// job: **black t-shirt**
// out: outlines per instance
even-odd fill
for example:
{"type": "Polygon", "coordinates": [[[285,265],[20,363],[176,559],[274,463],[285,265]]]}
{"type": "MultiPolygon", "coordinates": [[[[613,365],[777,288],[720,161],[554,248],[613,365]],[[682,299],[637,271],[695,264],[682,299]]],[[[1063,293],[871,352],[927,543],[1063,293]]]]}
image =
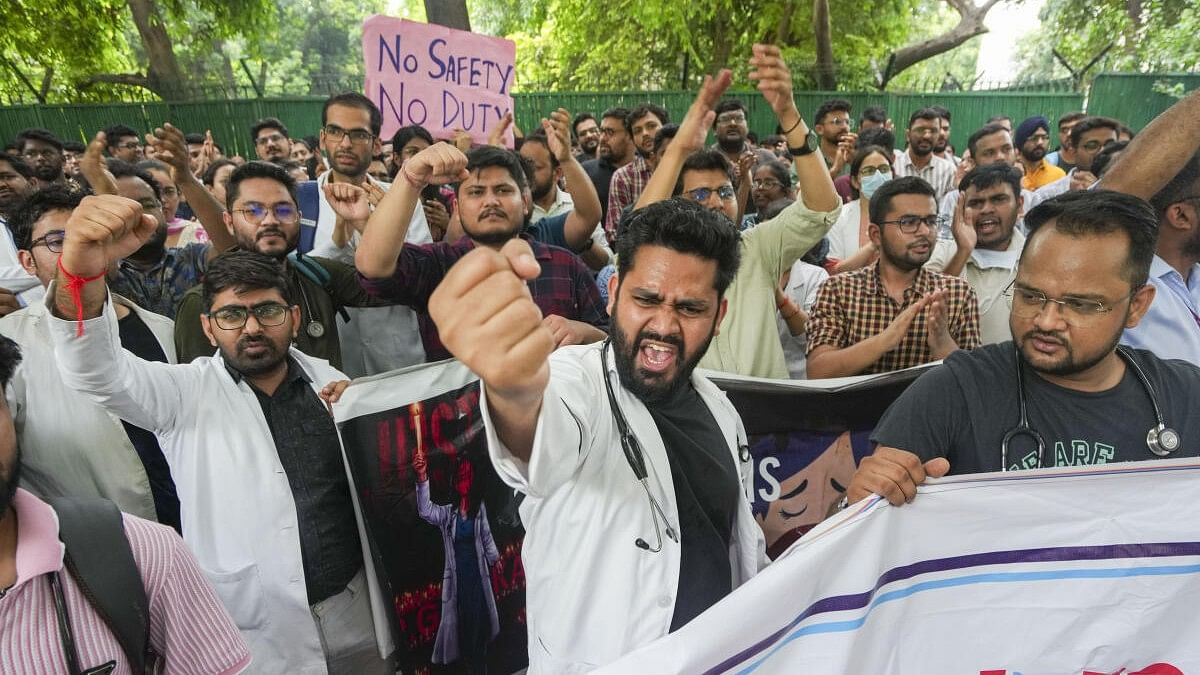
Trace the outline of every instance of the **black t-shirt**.
{"type": "MultiPolygon", "coordinates": [[[[952,475],[1001,470],[1001,441],[1006,433],[1020,424],[1015,353],[1012,341],[953,353],[943,364],[920,377],[890,406],[871,436],[874,443],[914,452],[924,460],[939,456],[948,458],[952,475]]],[[[1157,458],[1146,445],[1146,433],[1156,425],[1151,399],[1130,367],[1118,385],[1104,392],[1078,392],[1047,382],[1026,364],[1024,378],[1029,426],[1041,434],[1045,444],[1042,466],[1097,465],[1157,458]]],[[[1144,350],[1130,350],[1150,381],[1167,426],[1179,432],[1183,443],[1172,457],[1200,455],[1200,416],[1193,414],[1200,406],[1200,368],[1179,360],[1163,360],[1144,350]]],[[[1024,433],[1009,442],[1008,469],[1034,468],[1037,462],[1036,442],[1024,433]]]]}
{"type": "Polygon", "coordinates": [[[648,407],[662,438],[668,456],[678,509],[682,551],[679,578],[671,630],[676,630],[731,592],[730,542],[740,492],[737,471],[722,431],[698,393],[690,383],[668,401],[648,407]]]}
{"type": "MultiPolygon", "coordinates": [[[[154,434],[123,421],[124,428],[129,439],[137,452],[146,472],[154,501],[158,521],[181,531],[179,500],[169,467],[154,434]]],[[[135,312],[131,311],[126,317],[119,320],[119,335],[122,347],[141,359],[148,361],[167,362],[165,353],[153,333],[135,312]]]]}
{"type": "Polygon", "coordinates": [[[606,222],[606,217],[611,180],[613,175],[618,168],[607,159],[596,158],[588,160],[582,163],[582,167],[593,183],[600,201],[602,212],[601,223],[606,222]]]}

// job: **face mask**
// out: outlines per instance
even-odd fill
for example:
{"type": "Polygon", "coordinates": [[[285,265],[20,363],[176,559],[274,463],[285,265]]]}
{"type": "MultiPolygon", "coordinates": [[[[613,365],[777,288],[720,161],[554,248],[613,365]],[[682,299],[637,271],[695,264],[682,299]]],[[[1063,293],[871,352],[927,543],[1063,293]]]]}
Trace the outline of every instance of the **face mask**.
{"type": "Polygon", "coordinates": [[[860,180],[861,187],[860,192],[869,200],[877,190],[885,183],[892,179],[892,174],[889,172],[877,172],[860,180]]]}

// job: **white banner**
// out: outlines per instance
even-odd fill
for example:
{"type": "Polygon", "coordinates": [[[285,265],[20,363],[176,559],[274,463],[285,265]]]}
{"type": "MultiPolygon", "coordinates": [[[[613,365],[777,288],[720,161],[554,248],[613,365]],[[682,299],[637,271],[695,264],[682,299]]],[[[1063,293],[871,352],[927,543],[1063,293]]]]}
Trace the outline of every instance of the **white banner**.
{"type": "Polygon", "coordinates": [[[1194,459],[954,477],[924,485],[914,503],[895,509],[879,498],[867,499],[812,530],[758,576],[679,631],[625,657],[603,673],[791,673],[814,674],[941,673],[992,675],[1080,674],[1171,675],[1200,671],[1200,466],[1194,459]]]}

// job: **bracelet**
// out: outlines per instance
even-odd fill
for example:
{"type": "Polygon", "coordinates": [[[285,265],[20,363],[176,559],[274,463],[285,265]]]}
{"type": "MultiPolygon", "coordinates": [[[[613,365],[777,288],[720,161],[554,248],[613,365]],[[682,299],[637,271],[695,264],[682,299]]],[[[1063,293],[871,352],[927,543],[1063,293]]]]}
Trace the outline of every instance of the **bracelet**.
{"type": "Polygon", "coordinates": [[[402,164],[400,173],[402,174],[411,187],[419,191],[424,189],[429,184],[416,180],[407,169],[406,163],[402,164]]]}
{"type": "Polygon", "coordinates": [[[803,121],[803,117],[799,115],[797,122],[790,128],[782,132],[782,135],[786,137],[786,136],[799,127],[799,126],[803,121]]]}
{"type": "Polygon", "coordinates": [[[58,269],[67,281],[67,289],[76,308],[77,336],[81,338],[84,334],[82,296],[82,289],[87,284],[102,279],[106,276],[106,271],[93,277],[83,277],[72,274],[62,264],[60,255],[57,264],[58,269]]]}

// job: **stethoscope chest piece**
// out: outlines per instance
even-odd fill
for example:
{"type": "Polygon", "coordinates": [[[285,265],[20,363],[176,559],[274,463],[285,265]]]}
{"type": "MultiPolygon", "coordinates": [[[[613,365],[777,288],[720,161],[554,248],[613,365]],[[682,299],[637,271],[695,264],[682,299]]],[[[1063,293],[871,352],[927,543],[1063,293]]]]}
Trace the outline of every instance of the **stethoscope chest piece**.
{"type": "Polygon", "coordinates": [[[308,322],[305,330],[308,335],[313,338],[321,338],[325,333],[325,329],[322,323],[314,320],[308,322]]]}
{"type": "Polygon", "coordinates": [[[1168,456],[1179,448],[1181,443],[1179,434],[1174,430],[1166,426],[1160,422],[1156,427],[1150,429],[1147,435],[1147,445],[1152,452],[1157,456],[1164,457],[1168,456]]]}

